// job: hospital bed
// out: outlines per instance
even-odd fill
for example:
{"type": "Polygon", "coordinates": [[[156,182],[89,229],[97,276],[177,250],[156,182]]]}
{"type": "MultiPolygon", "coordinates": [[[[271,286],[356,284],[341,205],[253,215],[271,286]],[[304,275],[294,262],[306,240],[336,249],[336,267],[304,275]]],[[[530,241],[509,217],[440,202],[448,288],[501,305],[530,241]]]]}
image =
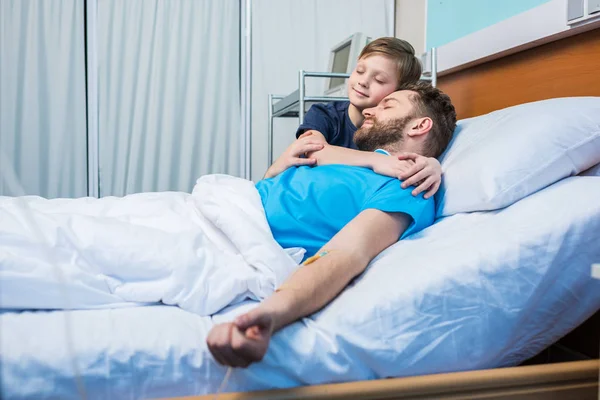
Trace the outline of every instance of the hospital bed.
{"type": "MultiPolygon", "coordinates": [[[[564,96],[600,96],[600,80],[584,60],[592,54],[600,57],[600,29],[439,78],[439,86],[454,98],[460,117],[466,120],[442,162],[446,186],[440,192],[437,224],[389,248],[331,304],[314,315],[291,325],[274,336],[265,360],[245,370],[234,370],[225,388],[221,399],[380,398],[545,398],[554,394],[577,399],[596,398],[598,391],[598,362],[597,357],[572,357],[580,361],[549,364],[521,365],[571,332],[600,309],[600,281],[591,279],[591,264],[600,261],[600,167],[574,176],[558,178],[541,173],[526,180],[516,177],[515,186],[526,192],[513,193],[493,187],[476,187],[477,177],[487,178],[488,169],[472,170],[478,151],[470,151],[475,142],[484,147],[499,136],[479,136],[475,128],[496,126],[506,120],[506,113],[480,119],[467,119],[518,104],[564,96]],[[466,187],[493,206],[490,210],[472,211],[478,201],[456,192],[466,187]],[[530,70],[544,79],[532,83],[530,70]]],[[[18,312],[3,311],[0,316],[2,398],[160,398],[203,395],[217,391],[227,371],[212,360],[204,342],[211,325],[228,320],[256,305],[250,301],[228,308],[211,318],[197,316],[174,307],[160,305],[104,310],[18,312]]],[[[598,147],[575,154],[590,159],[598,147]]],[[[501,157],[489,157],[488,163],[502,165],[501,157]]]]}

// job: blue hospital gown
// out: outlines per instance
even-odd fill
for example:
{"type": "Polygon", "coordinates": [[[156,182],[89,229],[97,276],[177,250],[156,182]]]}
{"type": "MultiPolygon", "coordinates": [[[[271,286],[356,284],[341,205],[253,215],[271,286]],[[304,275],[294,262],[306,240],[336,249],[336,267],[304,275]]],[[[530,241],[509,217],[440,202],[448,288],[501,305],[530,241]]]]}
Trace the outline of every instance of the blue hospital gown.
{"type": "Polygon", "coordinates": [[[276,177],[260,181],[255,185],[261,197],[267,219],[275,239],[283,248],[302,247],[307,250],[306,256],[313,255],[350,221],[365,209],[373,208],[388,212],[404,212],[412,218],[412,222],[401,238],[422,230],[434,222],[434,202],[432,198],[424,199],[422,193],[416,197],[411,194],[412,188],[402,189],[397,179],[376,174],[368,168],[339,165],[326,165],[314,167],[303,166],[290,168],[276,177]]]}

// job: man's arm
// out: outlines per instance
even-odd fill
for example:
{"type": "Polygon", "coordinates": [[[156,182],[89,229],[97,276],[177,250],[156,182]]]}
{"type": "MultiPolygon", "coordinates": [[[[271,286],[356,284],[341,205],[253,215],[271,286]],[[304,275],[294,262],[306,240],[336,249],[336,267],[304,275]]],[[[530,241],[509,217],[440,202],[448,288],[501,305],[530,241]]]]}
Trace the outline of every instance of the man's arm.
{"type": "Polygon", "coordinates": [[[327,255],[312,263],[299,268],[284,284],[281,289],[263,303],[259,308],[258,312],[267,312],[274,316],[275,321],[274,326],[275,331],[291,323],[300,318],[313,313],[325,306],[343,290],[352,279],[364,271],[372,259],[392,244],[396,243],[402,234],[410,226],[411,219],[408,215],[401,213],[388,213],[373,209],[368,209],[363,211],[351,221],[324,246],[320,251],[328,251],[327,255]]]}
{"type": "Polygon", "coordinates": [[[334,236],[323,248],[328,254],[309,264],[301,267],[286,281],[279,290],[253,310],[237,318],[234,323],[217,325],[211,331],[207,339],[208,346],[215,359],[222,364],[239,367],[244,367],[253,362],[261,360],[266,352],[271,335],[278,330],[298,319],[316,312],[336,297],[354,277],[363,272],[371,260],[386,248],[395,243],[410,224],[412,218],[402,213],[387,213],[374,209],[368,209],[363,211],[334,236]]]}

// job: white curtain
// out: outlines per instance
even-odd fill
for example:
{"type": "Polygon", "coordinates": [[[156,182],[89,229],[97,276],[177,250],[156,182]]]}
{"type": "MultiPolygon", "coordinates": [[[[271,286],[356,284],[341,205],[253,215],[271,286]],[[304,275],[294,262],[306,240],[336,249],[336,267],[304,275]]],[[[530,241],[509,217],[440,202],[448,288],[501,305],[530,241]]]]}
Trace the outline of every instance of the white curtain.
{"type": "MultiPolygon", "coordinates": [[[[309,71],[327,71],[331,47],[357,32],[361,32],[375,38],[383,36],[394,36],[394,0],[252,0],[252,179],[256,181],[262,177],[267,168],[267,123],[267,99],[269,93],[286,95],[298,89],[298,71],[302,69],[309,71]]],[[[274,160],[295,139],[294,135],[299,122],[297,118],[274,119],[274,160]]],[[[324,84],[323,79],[310,78],[306,84],[308,94],[322,95],[324,84]]]]}
{"type": "Polygon", "coordinates": [[[135,192],[171,190],[190,191],[199,176],[209,173],[226,173],[240,176],[241,169],[239,141],[240,135],[240,97],[239,26],[240,0],[98,0],[98,59],[100,195],[122,195],[135,192]]]}
{"type": "Polygon", "coordinates": [[[39,195],[52,198],[85,196],[87,191],[85,71],[84,2],[79,0],[0,0],[0,195],[39,195]]]}

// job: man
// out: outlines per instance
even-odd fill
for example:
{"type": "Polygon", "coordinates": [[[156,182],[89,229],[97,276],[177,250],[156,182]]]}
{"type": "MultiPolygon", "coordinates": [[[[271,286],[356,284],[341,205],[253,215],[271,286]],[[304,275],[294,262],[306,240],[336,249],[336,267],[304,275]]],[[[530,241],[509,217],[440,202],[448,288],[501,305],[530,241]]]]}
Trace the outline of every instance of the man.
{"type": "MultiPolygon", "coordinates": [[[[310,156],[317,159],[317,167],[301,167],[289,169],[275,178],[261,181],[257,185],[274,238],[283,247],[305,247],[311,257],[272,295],[253,310],[240,316],[234,322],[215,325],[206,339],[209,349],[219,364],[243,368],[264,357],[272,334],[298,319],[316,312],[335,298],[353,278],[362,273],[373,258],[403,237],[427,227],[434,221],[434,200],[411,196],[410,190],[401,188],[396,179],[375,173],[371,169],[333,164],[329,146],[325,143],[322,149],[310,156]]],[[[363,110],[365,121],[353,138],[359,150],[385,152],[391,163],[404,152],[414,152],[430,157],[438,157],[447,147],[456,125],[456,114],[449,97],[426,83],[409,84],[384,98],[377,107],[363,110]]]]}

